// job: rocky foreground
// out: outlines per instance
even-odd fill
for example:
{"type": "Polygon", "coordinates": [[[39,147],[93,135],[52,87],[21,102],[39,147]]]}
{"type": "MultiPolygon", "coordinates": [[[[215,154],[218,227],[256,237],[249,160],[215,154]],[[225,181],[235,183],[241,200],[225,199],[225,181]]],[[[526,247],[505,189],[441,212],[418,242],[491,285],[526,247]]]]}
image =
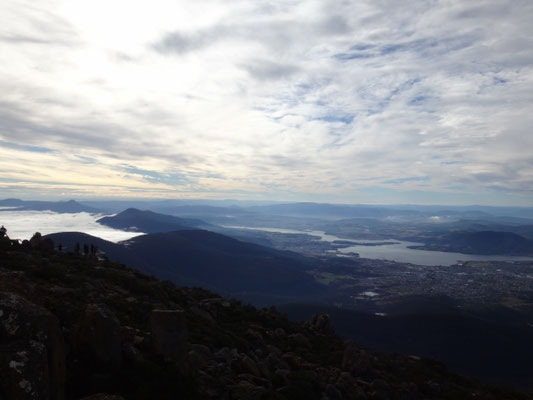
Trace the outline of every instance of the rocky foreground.
{"type": "Polygon", "coordinates": [[[274,308],[258,309],[235,300],[229,300],[199,288],[179,288],[171,283],[143,275],[120,264],[98,259],[94,254],[61,253],[38,245],[21,247],[5,246],[0,252],[0,399],[243,399],[331,399],[533,399],[530,395],[483,386],[475,381],[451,373],[441,363],[412,356],[384,355],[371,352],[336,336],[327,316],[320,315],[304,323],[292,323],[274,308]]]}

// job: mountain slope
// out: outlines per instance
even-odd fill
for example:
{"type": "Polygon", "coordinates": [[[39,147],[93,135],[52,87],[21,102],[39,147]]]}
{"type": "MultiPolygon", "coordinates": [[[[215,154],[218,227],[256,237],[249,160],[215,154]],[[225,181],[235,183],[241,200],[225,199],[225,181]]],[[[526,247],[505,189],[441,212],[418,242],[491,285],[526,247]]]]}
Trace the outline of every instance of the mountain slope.
{"type": "Polygon", "coordinates": [[[123,262],[162,279],[167,279],[181,285],[199,286],[253,301],[258,301],[265,298],[269,301],[280,302],[295,298],[318,296],[325,291],[324,287],[318,284],[305,271],[312,268],[315,261],[291,252],[284,252],[237,240],[212,232],[200,230],[186,230],[180,231],[142,235],[123,243],[116,244],[84,234],[76,233],[62,233],[47,235],[55,241],[71,249],[76,242],[97,245],[111,260],[123,262]]]}
{"type": "MultiPolygon", "coordinates": [[[[409,354],[438,359],[457,372],[474,376],[488,383],[519,387],[525,390],[533,391],[533,367],[531,363],[533,356],[533,348],[530,343],[533,338],[533,327],[524,324],[507,322],[503,317],[500,321],[483,319],[481,313],[463,312],[459,309],[427,311],[422,310],[418,311],[409,304],[410,312],[396,315],[386,315],[378,316],[364,312],[321,305],[292,304],[279,307],[292,319],[305,320],[315,313],[328,313],[338,333],[376,351],[409,354]]],[[[420,297],[420,303],[429,303],[434,299],[420,297]]]]}
{"type": "Polygon", "coordinates": [[[130,208],[114,216],[100,218],[97,222],[101,224],[112,228],[130,231],[137,231],[149,233],[164,232],[210,226],[205,222],[197,219],[183,218],[161,214],[150,211],[142,211],[134,208],[130,208]]]}
{"type": "Polygon", "coordinates": [[[29,398],[26,388],[31,387],[32,397],[73,400],[85,397],[137,400],[146,399],[253,399],[276,400],[303,399],[465,399],[474,397],[490,400],[528,400],[531,396],[510,391],[485,387],[473,380],[450,373],[441,363],[397,355],[388,356],[368,351],[354,344],[347,344],[333,332],[326,316],[318,316],[303,324],[292,323],[273,308],[260,310],[200,289],[176,287],[118,264],[70,253],[42,252],[28,250],[0,250],[0,306],[2,310],[0,317],[0,392],[3,398],[29,398]],[[103,395],[91,396],[103,392],[121,397],[103,395]]]}

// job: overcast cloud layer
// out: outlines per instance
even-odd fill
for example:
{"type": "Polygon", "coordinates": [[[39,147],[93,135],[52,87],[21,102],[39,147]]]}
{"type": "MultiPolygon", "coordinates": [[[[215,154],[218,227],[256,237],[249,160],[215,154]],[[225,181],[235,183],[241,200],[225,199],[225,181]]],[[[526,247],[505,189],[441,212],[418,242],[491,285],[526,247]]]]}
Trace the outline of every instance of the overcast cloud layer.
{"type": "Polygon", "coordinates": [[[533,205],[533,4],[530,0],[484,1],[423,0],[253,1],[246,0],[56,1],[5,0],[0,5],[0,184],[4,195],[28,198],[87,197],[201,197],[331,201],[353,203],[469,203],[533,205]]]}

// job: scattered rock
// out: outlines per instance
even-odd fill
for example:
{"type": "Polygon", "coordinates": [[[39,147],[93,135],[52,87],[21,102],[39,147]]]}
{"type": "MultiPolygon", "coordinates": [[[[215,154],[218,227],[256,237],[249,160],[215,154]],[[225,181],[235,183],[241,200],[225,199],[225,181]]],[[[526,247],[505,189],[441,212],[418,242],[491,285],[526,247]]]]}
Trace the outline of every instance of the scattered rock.
{"type": "Polygon", "coordinates": [[[263,361],[259,361],[257,364],[258,369],[260,370],[261,376],[267,379],[270,379],[271,377],[271,373],[267,363],[263,361]]]}
{"type": "Polygon", "coordinates": [[[215,359],[220,362],[228,363],[230,362],[232,357],[230,349],[228,347],[224,347],[215,352],[214,355],[215,359]]]}
{"type": "Polygon", "coordinates": [[[123,344],[122,352],[125,359],[130,362],[136,362],[143,361],[144,357],[142,353],[138,348],[133,345],[129,344],[123,344]]]}
{"type": "Polygon", "coordinates": [[[255,342],[262,343],[264,340],[263,336],[260,332],[256,331],[258,330],[248,329],[246,333],[246,335],[249,339],[254,341],[255,342]]]}
{"type": "Polygon", "coordinates": [[[371,388],[376,391],[385,391],[389,389],[389,385],[385,380],[381,379],[375,379],[371,384],[371,388]]]}
{"type": "Polygon", "coordinates": [[[236,385],[231,386],[230,392],[232,400],[261,400],[263,395],[267,391],[263,387],[257,386],[247,381],[242,380],[236,385]]]}
{"type": "Polygon", "coordinates": [[[302,359],[297,355],[293,353],[286,353],[282,355],[281,359],[290,366],[291,369],[298,369],[302,362],[302,359]]]}
{"type": "Polygon", "coordinates": [[[210,358],[212,357],[212,353],[209,347],[205,345],[199,344],[191,344],[190,347],[190,349],[208,358],[210,358]]]}
{"type": "Polygon", "coordinates": [[[99,393],[80,399],[81,400],[124,400],[124,398],[120,396],[112,395],[103,393],[99,393]]]}
{"type": "Polygon", "coordinates": [[[359,376],[364,374],[372,365],[372,361],[366,351],[359,348],[352,343],[348,342],[345,348],[343,356],[342,365],[342,369],[350,373],[354,376],[359,376]]]}
{"type": "Polygon", "coordinates": [[[51,238],[47,238],[43,239],[41,234],[40,232],[36,232],[32,237],[29,242],[32,249],[46,251],[53,251],[54,249],[54,243],[52,239],[51,238]]]}
{"type": "Polygon", "coordinates": [[[188,373],[188,347],[187,336],[188,338],[186,319],[185,313],[181,310],[153,310],[151,314],[150,324],[151,328],[153,348],[156,354],[162,356],[168,361],[176,362],[182,373],[188,373]]]}
{"type": "Polygon", "coordinates": [[[205,369],[209,364],[209,360],[204,357],[195,351],[193,350],[192,350],[188,352],[188,362],[190,371],[195,372],[201,369],[205,369]]]}
{"type": "Polygon", "coordinates": [[[54,249],[54,243],[52,239],[50,238],[46,238],[42,240],[41,240],[39,244],[39,250],[48,251],[53,251],[54,249]]]}
{"type": "Polygon", "coordinates": [[[261,376],[261,373],[256,363],[251,358],[246,355],[242,355],[241,361],[242,369],[247,372],[257,377],[261,376]]]}
{"type": "Polygon", "coordinates": [[[55,397],[51,397],[50,386],[50,379],[48,367],[47,349],[43,343],[31,340],[29,341],[22,341],[0,346],[0,382],[0,395],[2,399],[4,398],[12,400],[34,400],[54,398],[58,398],[56,393],[55,397]]]}
{"type": "Polygon", "coordinates": [[[273,333],[274,337],[279,340],[285,340],[287,336],[285,330],[282,328],[276,328],[273,333]]]}
{"type": "Polygon", "coordinates": [[[32,248],[31,244],[29,240],[26,239],[22,241],[21,245],[21,249],[24,251],[28,251],[32,249],[32,248]]]}
{"type": "Polygon", "coordinates": [[[192,371],[197,371],[201,369],[205,369],[211,363],[213,356],[212,352],[207,346],[199,344],[190,344],[190,350],[188,354],[189,366],[192,371]]]}
{"type": "Polygon", "coordinates": [[[272,345],[268,345],[266,346],[270,353],[273,353],[279,357],[282,355],[282,351],[277,347],[272,345]]]}
{"type": "Polygon", "coordinates": [[[300,333],[295,333],[297,334],[292,334],[288,336],[289,342],[290,345],[294,347],[308,348],[312,347],[309,341],[304,335],[300,333]]]}
{"type": "Polygon", "coordinates": [[[334,385],[330,384],[329,384],[327,385],[326,386],[325,393],[328,397],[329,400],[342,400],[343,398],[342,394],[341,393],[334,385]]]}
{"type": "Polygon", "coordinates": [[[32,248],[34,249],[38,249],[39,247],[40,242],[42,238],[42,236],[40,232],[36,232],[31,238],[29,242],[30,242],[32,248]]]}
{"type": "Polygon", "coordinates": [[[290,366],[284,361],[280,359],[276,353],[270,353],[266,358],[265,360],[266,362],[272,370],[279,369],[283,369],[290,370],[290,366]]]}
{"type": "Polygon", "coordinates": [[[306,326],[311,330],[316,333],[326,335],[334,335],[335,333],[334,329],[331,322],[329,315],[325,314],[314,314],[311,319],[311,320],[306,323],[306,326]]]}
{"type": "Polygon", "coordinates": [[[215,324],[216,322],[214,318],[212,317],[210,313],[196,306],[192,306],[189,310],[191,313],[201,318],[210,323],[215,324]]]}
{"type": "Polygon", "coordinates": [[[108,306],[104,304],[89,304],[86,307],[76,335],[76,346],[81,358],[88,362],[95,363],[99,365],[109,365],[116,368],[120,368],[122,361],[122,335],[120,323],[108,306]]]}
{"type": "Polygon", "coordinates": [[[274,374],[279,377],[282,378],[286,386],[288,383],[288,379],[290,374],[290,370],[286,369],[278,369],[276,370],[275,370],[274,374]]]}
{"type": "MultiPolygon", "coordinates": [[[[46,379],[49,379],[50,395],[51,399],[64,399],[66,376],[65,346],[62,332],[57,318],[47,310],[26,300],[20,296],[13,293],[0,292],[0,339],[9,346],[9,343],[16,342],[29,349],[30,353],[38,358],[37,348],[41,345],[46,349],[45,359],[46,379]]],[[[36,377],[24,376],[25,381],[35,382],[36,377]]]]}
{"type": "Polygon", "coordinates": [[[11,240],[6,236],[2,236],[4,237],[0,237],[0,250],[10,250],[12,245],[11,240]]]}

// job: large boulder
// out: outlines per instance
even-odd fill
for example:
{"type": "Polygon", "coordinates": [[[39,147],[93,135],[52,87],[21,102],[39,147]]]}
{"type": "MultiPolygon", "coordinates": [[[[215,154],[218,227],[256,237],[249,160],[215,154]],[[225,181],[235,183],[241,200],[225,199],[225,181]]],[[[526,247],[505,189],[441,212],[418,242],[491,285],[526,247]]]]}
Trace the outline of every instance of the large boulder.
{"type": "Polygon", "coordinates": [[[193,372],[197,372],[198,370],[206,368],[210,363],[214,362],[214,357],[209,347],[199,344],[191,344],[189,347],[188,358],[190,370],[193,372]]]}
{"type": "Polygon", "coordinates": [[[265,388],[253,384],[247,381],[242,380],[238,384],[230,386],[231,399],[240,400],[259,400],[263,399],[266,392],[265,388]]]}
{"type": "Polygon", "coordinates": [[[54,243],[52,239],[50,238],[45,238],[44,240],[40,232],[36,232],[32,237],[29,242],[32,248],[36,250],[47,251],[53,251],[54,249],[54,243]]]}
{"type": "Polygon", "coordinates": [[[12,245],[12,243],[8,236],[2,236],[4,237],[0,237],[0,250],[10,250],[12,245]]]}
{"type": "Polygon", "coordinates": [[[31,247],[34,249],[38,249],[42,238],[42,236],[40,232],[36,232],[31,238],[30,241],[31,247]]]}
{"type": "Polygon", "coordinates": [[[314,314],[310,320],[305,324],[309,329],[319,334],[328,335],[334,335],[335,333],[332,323],[328,314],[314,314]]]}
{"type": "Polygon", "coordinates": [[[307,338],[307,337],[300,333],[296,333],[288,336],[290,346],[296,348],[310,348],[311,344],[307,338]]]}
{"type": "Polygon", "coordinates": [[[52,239],[50,238],[44,238],[46,239],[42,239],[39,244],[39,250],[48,251],[50,251],[49,252],[54,250],[54,243],[52,239]]]}
{"type": "Polygon", "coordinates": [[[0,345],[0,399],[4,394],[8,400],[29,400],[50,399],[50,376],[48,366],[47,348],[42,342],[30,340],[14,342],[4,345],[0,345]]]}
{"type": "Polygon", "coordinates": [[[78,355],[85,361],[100,366],[110,366],[116,368],[120,368],[122,361],[122,348],[121,329],[119,321],[106,304],[88,304],[86,307],[78,328],[75,341],[78,355]]]}
{"type": "Polygon", "coordinates": [[[180,310],[152,310],[150,323],[151,327],[153,351],[168,361],[175,362],[183,373],[188,373],[188,344],[187,340],[188,336],[186,318],[184,311],[180,310]]]}
{"type": "Polygon", "coordinates": [[[366,373],[371,368],[373,363],[372,356],[365,350],[360,348],[353,343],[348,341],[345,346],[342,362],[341,370],[348,372],[353,376],[358,376],[366,373]]]}
{"type": "MultiPolygon", "coordinates": [[[[26,300],[17,294],[6,292],[0,292],[0,343],[2,343],[2,363],[0,367],[1,371],[6,367],[5,363],[9,362],[10,374],[5,376],[16,377],[20,381],[14,386],[9,378],[1,383],[12,389],[17,387],[23,389],[27,395],[34,393],[37,398],[63,399],[66,377],[65,344],[58,319],[47,310],[26,300]],[[13,375],[14,371],[19,375],[13,375]]],[[[13,394],[14,398],[20,398],[13,394]]]]}

